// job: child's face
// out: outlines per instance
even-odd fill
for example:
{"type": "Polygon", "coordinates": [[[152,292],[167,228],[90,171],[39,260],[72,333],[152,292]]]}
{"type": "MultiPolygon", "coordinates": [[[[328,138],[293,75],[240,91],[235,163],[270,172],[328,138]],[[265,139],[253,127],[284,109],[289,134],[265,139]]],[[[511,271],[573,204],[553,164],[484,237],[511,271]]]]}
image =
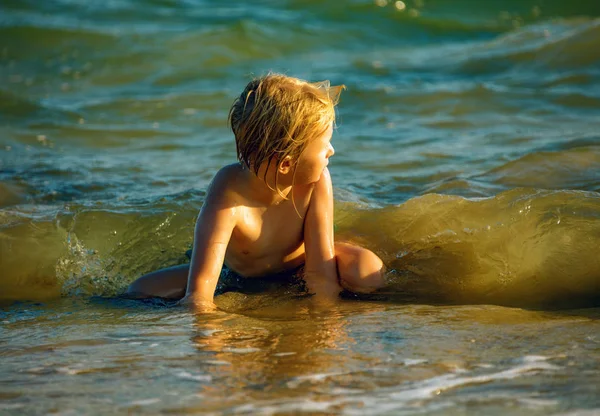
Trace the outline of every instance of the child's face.
{"type": "Polygon", "coordinates": [[[327,166],[329,162],[329,158],[334,155],[335,151],[331,143],[333,128],[331,124],[326,131],[320,136],[310,141],[300,156],[298,162],[295,174],[295,183],[302,184],[317,182],[321,176],[322,172],[327,166]]]}

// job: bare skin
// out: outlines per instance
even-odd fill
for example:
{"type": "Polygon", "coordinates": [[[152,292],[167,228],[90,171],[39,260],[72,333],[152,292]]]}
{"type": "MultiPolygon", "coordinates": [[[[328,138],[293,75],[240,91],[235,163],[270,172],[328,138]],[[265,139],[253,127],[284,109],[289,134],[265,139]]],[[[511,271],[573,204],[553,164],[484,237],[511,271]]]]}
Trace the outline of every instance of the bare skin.
{"type": "Polygon", "coordinates": [[[304,264],[304,279],[308,289],[317,299],[328,300],[335,299],[343,287],[356,292],[369,292],[383,285],[383,264],[377,256],[367,249],[344,243],[334,243],[333,228],[333,198],[331,178],[327,167],[329,159],[334,153],[331,142],[331,126],[323,135],[311,141],[296,161],[290,157],[260,166],[258,176],[240,164],[225,165],[216,175],[212,182],[195,227],[193,252],[190,264],[160,270],[141,277],[130,285],[128,292],[135,295],[180,298],[203,309],[212,307],[214,294],[223,264],[240,275],[249,278],[266,276],[292,270],[304,264]]]}

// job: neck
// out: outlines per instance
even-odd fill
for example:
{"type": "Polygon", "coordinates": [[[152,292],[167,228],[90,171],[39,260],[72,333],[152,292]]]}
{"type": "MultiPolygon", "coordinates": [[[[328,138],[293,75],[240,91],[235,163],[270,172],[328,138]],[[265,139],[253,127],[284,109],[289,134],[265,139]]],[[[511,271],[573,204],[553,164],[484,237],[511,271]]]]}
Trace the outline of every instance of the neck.
{"type": "Polygon", "coordinates": [[[248,182],[253,197],[259,200],[266,205],[276,205],[291,197],[292,185],[287,183],[287,175],[280,174],[277,178],[277,170],[276,166],[268,166],[264,165],[259,168],[257,173],[245,167],[243,169],[247,172],[248,182]]]}

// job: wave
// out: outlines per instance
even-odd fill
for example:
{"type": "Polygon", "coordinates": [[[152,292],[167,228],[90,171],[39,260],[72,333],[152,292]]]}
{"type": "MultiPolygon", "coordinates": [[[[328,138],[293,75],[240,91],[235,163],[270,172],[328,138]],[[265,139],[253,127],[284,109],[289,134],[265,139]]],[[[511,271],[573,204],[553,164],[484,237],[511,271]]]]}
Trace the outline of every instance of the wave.
{"type": "Polygon", "coordinates": [[[40,22],[35,18],[24,19],[22,22],[16,15],[11,19],[6,19],[0,26],[0,39],[11,40],[3,45],[13,59],[28,59],[39,55],[46,57],[51,52],[55,58],[60,57],[60,52],[79,46],[85,46],[101,49],[109,48],[115,44],[117,37],[107,31],[102,31],[98,29],[78,24],[69,25],[60,23],[60,19],[50,21],[53,26],[49,26],[47,17],[40,17],[40,22]]]}
{"type": "Polygon", "coordinates": [[[528,154],[516,160],[507,163],[486,173],[480,177],[488,181],[508,187],[514,187],[525,186],[549,189],[576,189],[600,191],[600,146],[579,147],[571,150],[536,152],[528,154]]]}
{"type": "Polygon", "coordinates": [[[52,122],[58,120],[62,120],[68,123],[73,123],[80,117],[74,112],[42,104],[38,101],[31,99],[25,98],[19,95],[6,90],[0,89],[0,119],[13,121],[15,120],[22,121],[26,123],[36,119],[35,123],[46,122],[52,122]]]}
{"type": "Polygon", "coordinates": [[[412,199],[399,206],[382,208],[376,211],[345,208],[338,212],[338,236],[364,244],[374,249],[391,269],[389,286],[385,291],[386,296],[400,300],[460,303],[486,303],[547,308],[600,303],[600,260],[597,256],[597,248],[600,244],[600,194],[593,192],[516,189],[501,193],[492,198],[470,199],[454,196],[431,194],[412,199]]]}
{"type": "Polygon", "coordinates": [[[425,44],[415,44],[404,45],[394,42],[391,47],[385,43],[377,44],[368,51],[357,52],[352,62],[355,69],[374,75],[373,84],[382,84],[378,77],[408,85],[419,80],[420,87],[428,87],[430,83],[464,80],[471,85],[473,81],[494,79],[507,86],[550,87],[565,85],[593,85],[598,76],[597,67],[600,60],[600,18],[578,17],[542,21],[504,31],[496,31],[486,36],[471,36],[465,39],[449,36],[441,41],[430,41],[425,44]]]}
{"type": "Polygon", "coordinates": [[[597,142],[597,138],[593,137],[568,143],[554,144],[553,147],[562,147],[562,150],[535,151],[505,163],[484,173],[464,178],[458,177],[451,177],[434,183],[425,190],[429,193],[448,193],[466,196],[487,196],[501,190],[505,190],[517,187],[524,187],[559,190],[578,190],[600,192],[600,176],[596,173],[600,171],[600,147],[591,143],[597,142]]]}
{"type": "MultiPolygon", "coordinates": [[[[592,192],[516,189],[483,199],[467,199],[462,197],[432,194],[412,199],[401,205],[376,209],[338,202],[336,210],[336,238],[365,245],[380,255],[388,267],[389,285],[376,295],[380,298],[402,302],[479,303],[548,308],[600,305],[600,260],[596,254],[600,242],[600,194],[592,192]]],[[[186,262],[185,252],[191,243],[194,220],[198,210],[187,195],[164,202],[149,202],[132,210],[122,208],[106,209],[72,206],[66,209],[37,206],[29,210],[2,211],[0,232],[3,278],[0,284],[0,297],[5,300],[39,299],[66,296],[117,295],[139,275],[158,268],[186,262]]]]}
{"type": "Polygon", "coordinates": [[[516,72],[524,69],[549,70],[566,70],[580,68],[594,68],[600,60],[600,19],[577,18],[550,21],[524,27],[502,35],[490,42],[486,42],[470,48],[466,48],[464,52],[465,60],[458,65],[459,72],[469,74],[479,74],[504,71],[511,68],[516,72]]]}

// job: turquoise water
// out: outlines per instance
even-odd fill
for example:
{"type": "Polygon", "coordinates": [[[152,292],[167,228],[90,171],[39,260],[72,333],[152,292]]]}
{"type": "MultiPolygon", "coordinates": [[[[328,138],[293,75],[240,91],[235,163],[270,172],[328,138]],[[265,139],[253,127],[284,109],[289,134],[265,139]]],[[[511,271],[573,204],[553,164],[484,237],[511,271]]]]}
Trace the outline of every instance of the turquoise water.
{"type": "Polygon", "coordinates": [[[600,7],[593,2],[432,0],[319,2],[306,0],[238,4],[212,1],[114,0],[99,3],[71,0],[40,2],[7,0],[0,7],[0,356],[0,410],[12,413],[184,412],[394,414],[437,413],[559,414],[598,408],[597,318],[600,299],[600,7]],[[337,152],[330,165],[335,190],[337,238],[361,243],[378,253],[390,269],[389,284],[376,299],[343,301],[335,311],[318,311],[285,293],[253,295],[228,294],[216,299],[221,311],[201,318],[179,308],[123,302],[115,298],[137,275],[183,261],[207,184],[218,167],[235,160],[235,147],[226,120],[230,103],[252,76],[269,71],[344,85],[333,142],[337,152]]]}

